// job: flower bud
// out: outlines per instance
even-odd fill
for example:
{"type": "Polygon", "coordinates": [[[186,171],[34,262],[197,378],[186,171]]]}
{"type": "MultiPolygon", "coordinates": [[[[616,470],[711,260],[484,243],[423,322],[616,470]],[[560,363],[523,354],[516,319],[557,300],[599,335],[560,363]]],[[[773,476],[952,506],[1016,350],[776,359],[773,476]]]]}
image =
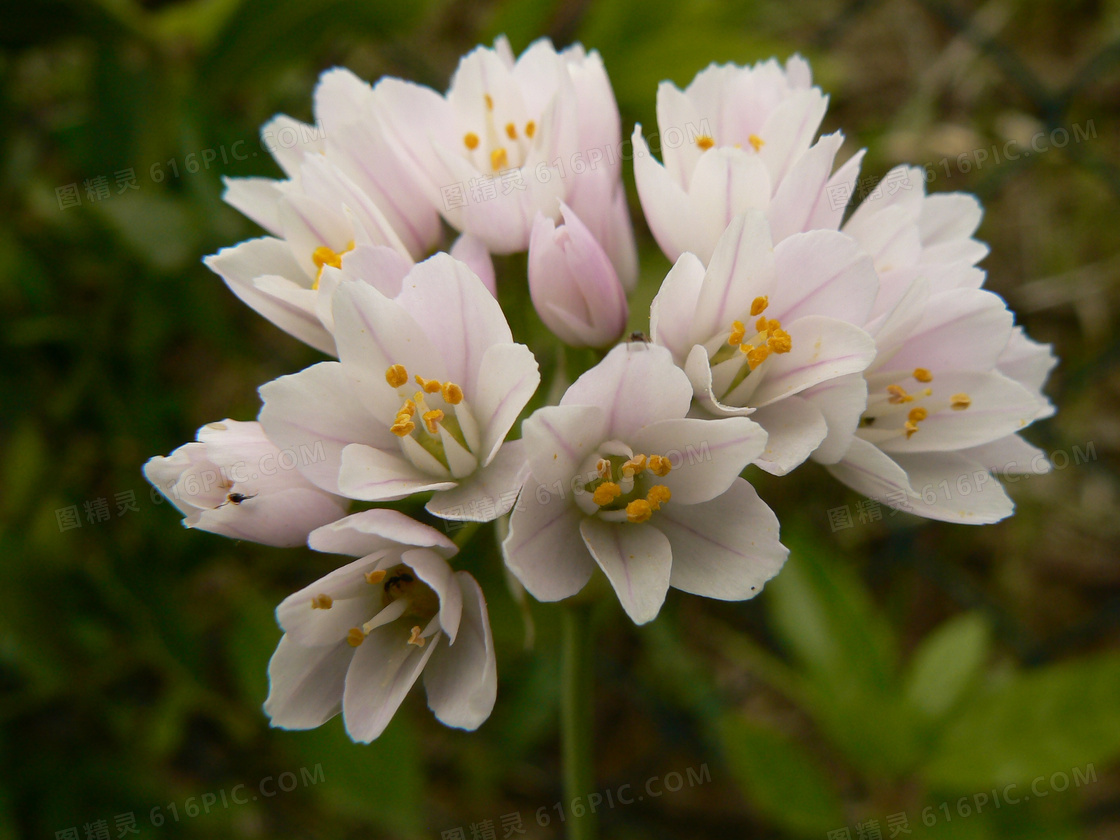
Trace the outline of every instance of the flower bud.
{"type": "Polygon", "coordinates": [[[563,224],[558,226],[539,212],[534,222],[529,248],[528,269],[530,293],[535,307],[542,320],[561,340],[573,346],[603,347],[615,341],[624,331],[628,314],[628,307],[623,287],[613,266],[603,247],[569,207],[561,203],[563,224]]]}
{"type": "Polygon", "coordinates": [[[265,435],[259,423],[228,420],[209,424],[198,430],[197,441],[180,446],[167,457],[153,456],[143,467],[144,476],[185,515],[184,527],[197,528],[224,536],[284,547],[304,544],[311,531],[346,515],[347,501],[314,486],[298,471],[303,462],[316,460],[315,447],[301,447],[304,451],[279,450],[265,435]]]}

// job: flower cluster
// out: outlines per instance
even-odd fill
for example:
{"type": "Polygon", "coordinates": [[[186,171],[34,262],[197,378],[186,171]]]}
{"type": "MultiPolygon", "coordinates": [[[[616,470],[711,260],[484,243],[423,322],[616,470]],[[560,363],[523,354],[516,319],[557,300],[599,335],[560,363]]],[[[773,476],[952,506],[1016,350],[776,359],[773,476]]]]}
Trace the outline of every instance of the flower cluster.
{"type": "MultiPolygon", "coordinates": [[[[446,94],[391,77],[370,86],[342,68],[324,73],[313,97],[318,131],[291,132],[309,142],[274,152],[285,177],[229,179],[225,199],[268,232],[205,259],[243,302],[329,359],[261,386],[257,421],[208,423],[194,442],[148,462],[144,473],[186,516],[183,524],[228,536],[356,558],[283,600],[276,613],[284,635],[271,662],[266,712],[277,727],[314,728],[340,711],[354,740],[376,739],[422,673],[432,712],[445,724],[472,730],[490,716],[498,682],[486,601],[472,574],[452,568],[460,547],[434,526],[439,520],[502,521],[502,562],[532,596],[544,602],[572,598],[599,574],[636,624],[656,618],[671,587],[708,598],[743,601],[756,595],[787,559],[776,516],[742,475],[750,464],[781,477],[811,459],[857,491],[928,518],[976,524],[1009,516],[1013,506],[996,480],[966,497],[929,503],[915,488],[1010,463],[1037,463],[1036,451],[1018,436],[1025,425],[1054,412],[1041,390],[1056,358],[1017,327],[1001,298],[983,288],[980,205],[967,194],[926,195],[921,169],[900,167],[845,220],[845,197],[858,177],[862,152],[836,167],[843,134],[817,135],[828,104],[803,59],[707,67],[683,91],[666,81],[656,93],[660,136],[681,135],[655,159],[637,125],[632,136],[637,191],[649,229],[673,265],[655,292],[646,337],[620,343],[639,271],[619,155],[589,152],[622,147],[619,112],[599,53],[536,42],[518,58],[503,39],[464,56],[446,94]],[[564,356],[544,389],[535,353],[512,332],[497,292],[523,283],[540,320],[560,344],[592,350],[564,356]],[[442,199],[449,183],[489,184],[479,200],[451,205],[442,199]],[[524,271],[497,279],[492,254],[527,253],[524,271]]],[[[264,131],[296,127],[280,115],[264,131]]]]}

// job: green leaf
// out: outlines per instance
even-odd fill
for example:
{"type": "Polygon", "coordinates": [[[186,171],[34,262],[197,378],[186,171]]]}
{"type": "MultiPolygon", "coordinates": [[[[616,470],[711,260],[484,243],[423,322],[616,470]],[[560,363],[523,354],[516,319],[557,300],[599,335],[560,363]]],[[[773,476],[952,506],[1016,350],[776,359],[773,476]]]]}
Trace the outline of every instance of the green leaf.
{"type": "Polygon", "coordinates": [[[974,612],[957,616],[945,622],[925,639],[915,652],[904,681],[906,699],[913,707],[931,719],[941,718],[955,705],[979,676],[990,651],[991,642],[989,626],[982,615],[974,612]]]}
{"type": "Polygon", "coordinates": [[[1120,653],[1112,652],[1012,676],[965,707],[955,718],[924,772],[933,787],[948,790],[966,790],[1013,783],[1026,784],[1042,775],[1046,780],[1056,773],[1086,772],[1087,764],[1106,763],[1120,755],[1120,728],[1117,724],[1117,709],[1120,698],[1120,653]]]}
{"type": "Polygon", "coordinates": [[[753,806],[773,824],[797,835],[822,835],[844,824],[845,819],[840,798],[833,786],[826,771],[816,759],[780,732],[736,715],[727,715],[721,721],[718,728],[727,763],[753,806]]]}

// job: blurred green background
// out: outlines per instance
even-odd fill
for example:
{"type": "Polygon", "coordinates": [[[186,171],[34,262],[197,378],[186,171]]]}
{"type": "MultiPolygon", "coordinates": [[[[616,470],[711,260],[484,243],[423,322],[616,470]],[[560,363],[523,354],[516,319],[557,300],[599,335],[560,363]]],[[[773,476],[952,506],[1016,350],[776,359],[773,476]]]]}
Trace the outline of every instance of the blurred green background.
{"type": "MultiPolygon", "coordinates": [[[[1047,389],[1061,411],[1026,434],[1062,468],[1011,485],[1017,516],[983,529],[922,522],[869,505],[812,465],[783,480],[752,476],[781,519],[793,559],[757,601],[725,605],[672,593],[659,621],[637,630],[612,606],[597,621],[596,773],[605,838],[1120,838],[1120,475],[1120,250],[1120,2],[751,2],[628,0],[453,3],[368,0],[39,0],[0,4],[0,197],[8,221],[0,231],[0,383],[0,838],[483,838],[563,836],[556,712],[556,608],[531,606],[537,643],[527,650],[524,620],[493,560],[492,537],[477,540],[463,559],[487,589],[499,653],[500,695],[494,716],[475,734],[441,728],[415,691],[378,743],[352,746],[337,720],[309,734],[272,731],[262,713],[268,660],[280,635],[271,612],[282,597],[328,570],[333,559],[303,550],[267,549],[181,528],[175,510],[150,495],[140,465],[190,439],[206,421],[256,416],[256,386],[318,358],[239,303],[199,258],[258,232],[220,200],[222,175],[280,174],[257,141],[258,126],[277,111],[310,120],[310,94],[321,70],[342,63],[367,79],[398,74],[443,89],[462,52],[505,31],[518,52],[539,34],[600,49],[613,80],[627,137],[635,120],[653,130],[656,82],[687,83],[706,63],[805,54],[832,101],[824,129],[845,129],[847,153],[868,146],[864,175],[878,178],[899,161],[929,165],[931,191],[972,190],[984,201],[989,287],[1005,296],[1035,338],[1054,343],[1061,362],[1047,389]],[[1045,152],[995,162],[994,150],[1041,134],[1045,152]]],[[[643,225],[626,172],[643,258],[634,326],[668,266],[643,225]]]]}

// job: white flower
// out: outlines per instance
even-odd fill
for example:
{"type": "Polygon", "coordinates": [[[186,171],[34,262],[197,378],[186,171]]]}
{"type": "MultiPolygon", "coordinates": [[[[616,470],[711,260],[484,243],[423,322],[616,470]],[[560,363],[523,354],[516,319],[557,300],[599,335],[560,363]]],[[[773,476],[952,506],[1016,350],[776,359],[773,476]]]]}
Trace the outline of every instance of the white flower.
{"type": "Polygon", "coordinates": [[[168,457],[155,456],[143,466],[144,476],[185,515],[183,525],[237,539],[284,547],[303,544],[311,530],[345,516],[348,501],[312,485],[295,467],[302,461],[314,461],[320,450],[315,447],[283,452],[266,437],[259,423],[225,420],[205,425],[197,431],[197,441],[177,448],[168,457]]]}
{"type": "MultiPolygon", "coordinates": [[[[497,39],[494,49],[478,47],[462,59],[445,96],[418,85],[394,78],[382,79],[373,90],[388,133],[450,225],[481,240],[494,253],[509,253],[526,250],[537,211],[556,219],[560,201],[565,199],[582,172],[589,169],[581,138],[609,137],[619,118],[597,53],[584,55],[581,47],[558,54],[548,39],[537,40],[516,61],[505,37],[497,39]],[[449,190],[465,191],[460,201],[449,200],[449,190]]],[[[604,244],[624,275],[628,276],[627,261],[632,258],[625,230],[617,231],[618,218],[603,218],[604,244]]],[[[618,179],[617,167],[605,187],[609,198],[618,179]]],[[[600,219],[589,216],[589,223],[600,228],[600,219]]]]}
{"type": "Polygon", "coordinates": [[[433,529],[392,510],[367,510],[314,531],[308,542],[316,550],[360,557],[285,599],[277,609],[277,619],[285,632],[269,665],[270,691],[264,707],[274,726],[292,729],[314,728],[342,711],[347,732],[355,741],[370,742],[381,734],[422,671],[429,706],[444,725],[475,730],[490,715],[496,696],[496,663],[486,604],[477,582],[465,571],[452,571],[446,560],[457,552],[455,545],[433,529]]]}
{"type": "Polygon", "coordinates": [[[633,133],[635,178],[645,217],[661,249],[672,260],[689,251],[707,263],[720,236],[733,217],[751,209],[771,211],[775,241],[800,230],[838,228],[846,202],[828,202],[827,188],[851,184],[858,171],[859,155],[829,179],[833,160],[843,139],[838,132],[811,146],[827,107],[827,97],[811,84],[808,63],[794,55],[783,69],[774,59],[749,67],[713,64],[699,73],[683,92],[665,81],[658,88],[657,113],[663,165],[652,157],[639,123],[633,133]]]}
{"type": "Polygon", "coordinates": [[[1011,514],[1014,506],[990,471],[1021,472],[1037,469],[1039,452],[1019,439],[1016,434],[1036,419],[1051,415],[1052,408],[1039,390],[1053,360],[1049,349],[1013,332],[1012,317],[1001,297],[980,289],[955,288],[933,293],[924,278],[914,283],[890,313],[868,326],[876,341],[879,355],[867,370],[868,402],[856,434],[840,462],[827,467],[833,475],[859,492],[928,518],[975,524],[995,522],[1011,514]]]}
{"type": "Polygon", "coordinates": [[[564,224],[557,227],[552,220],[538,213],[529,246],[528,267],[529,289],[534,306],[546,326],[564,342],[573,346],[601,347],[614,343],[625,330],[628,308],[624,289],[606,252],[576,214],[566,205],[561,204],[564,224]]]}
{"type": "Polygon", "coordinates": [[[767,434],[746,417],[707,420],[687,418],[693,387],[664,348],[639,342],[616,346],[599,365],[586,372],[567,390],[559,405],[541,408],[523,423],[523,440],[531,471],[502,546],[507,565],[530,593],[543,602],[571,597],[585,585],[597,567],[606,574],[628,615],[637,623],[646,623],[658,614],[669,586],[715,599],[738,600],[754,597],[783,564],[788,551],[778,542],[778,520],[739,473],[762,452],[767,434]]]}
{"type": "Polygon", "coordinates": [[[401,294],[391,299],[365,283],[342,283],[334,295],[334,331],[340,362],[323,362],[296,374],[280,378],[259,388],[264,404],[259,419],[271,438],[287,448],[324,440],[326,458],[302,469],[310,480],[328,491],[367,501],[390,501],[425,492],[435,492],[426,509],[442,518],[479,519],[471,503],[486,497],[499,501],[484,518],[493,518],[509,509],[523,463],[519,441],[503,445],[507,433],[539,383],[538,363],[525,345],[515,344],[500,306],[469,268],[446,254],[438,254],[413,267],[403,281],[401,294]]]}
{"type": "Polygon", "coordinates": [[[876,296],[877,283],[871,261],[850,237],[835,231],[822,230],[793,235],[772,246],[767,219],[756,210],[734,218],[721,238],[707,268],[690,252],[681,256],[667,276],[651,307],[651,334],[653,341],[668,348],[691,382],[698,404],[715,416],[748,415],[766,429],[770,438],[755,463],[773,474],[784,474],[804,461],[830,432],[851,437],[865,402],[859,378],[834,381],[865,369],[875,355],[875,342],[862,328],[876,296]],[[803,395],[814,386],[819,386],[812,401],[803,395]]]}

